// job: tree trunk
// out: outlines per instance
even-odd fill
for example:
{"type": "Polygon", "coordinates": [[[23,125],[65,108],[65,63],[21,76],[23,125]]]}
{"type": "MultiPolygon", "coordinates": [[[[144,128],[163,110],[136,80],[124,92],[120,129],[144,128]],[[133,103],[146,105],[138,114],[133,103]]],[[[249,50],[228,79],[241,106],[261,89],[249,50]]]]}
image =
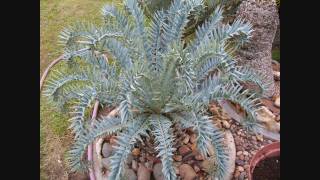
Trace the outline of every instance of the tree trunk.
{"type": "Polygon", "coordinates": [[[264,76],[263,82],[271,84],[267,90],[264,95],[270,97],[274,95],[275,91],[274,79],[273,75],[272,64],[272,46],[275,36],[279,22],[279,17],[275,1],[273,0],[244,0],[240,5],[236,14],[236,18],[241,18],[249,22],[253,25],[253,30],[252,37],[249,43],[247,43],[238,51],[237,55],[237,59],[240,65],[247,66],[253,68],[264,76]]]}

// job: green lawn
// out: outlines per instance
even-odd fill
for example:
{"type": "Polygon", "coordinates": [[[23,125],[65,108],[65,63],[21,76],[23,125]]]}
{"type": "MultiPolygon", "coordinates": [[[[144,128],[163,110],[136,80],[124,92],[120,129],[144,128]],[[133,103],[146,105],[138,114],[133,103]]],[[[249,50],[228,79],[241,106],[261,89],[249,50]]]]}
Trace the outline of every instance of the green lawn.
{"type": "MultiPolygon", "coordinates": [[[[101,7],[105,4],[113,2],[117,6],[121,0],[111,1],[113,0],[41,0],[40,3],[40,75],[41,75],[50,62],[61,55],[63,48],[57,44],[59,34],[63,28],[77,21],[89,21],[97,24],[101,23],[101,7]]],[[[68,176],[64,160],[65,153],[72,141],[72,137],[68,128],[69,124],[67,115],[60,112],[49,105],[45,98],[41,95],[40,104],[40,121],[41,125],[40,132],[40,158],[41,156],[40,171],[41,179],[68,179],[68,176]]],[[[53,69],[60,69],[65,68],[65,64],[63,63],[57,66],[53,69]]]]}

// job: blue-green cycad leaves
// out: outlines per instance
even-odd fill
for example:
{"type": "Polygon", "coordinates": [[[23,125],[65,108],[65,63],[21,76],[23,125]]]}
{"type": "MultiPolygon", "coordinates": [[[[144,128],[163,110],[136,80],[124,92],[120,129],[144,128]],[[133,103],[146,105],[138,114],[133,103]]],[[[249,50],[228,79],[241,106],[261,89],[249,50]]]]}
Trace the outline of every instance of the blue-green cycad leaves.
{"type": "Polygon", "coordinates": [[[175,171],[173,167],[173,161],[172,157],[174,152],[176,149],[172,147],[173,145],[173,137],[170,131],[170,127],[172,126],[172,122],[167,118],[163,116],[159,115],[153,115],[150,117],[150,121],[152,128],[152,133],[154,134],[156,143],[157,143],[157,147],[155,149],[159,152],[157,156],[161,158],[162,163],[163,167],[162,171],[167,180],[171,180],[176,179],[176,176],[175,171]]]}
{"type": "Polygon", "coordinates": [[[167,10],[161,10],[155,13],[149,25],[144,18],[143,13],[136,0],[126,0],[124,11],[107,5],[102,8],[104,23],[100,28],[90,24],[79,24],[74,27],[64,30],[61,36],[61,41],[65,46],[65,59],[74,65],[70,72],[56,72],[56,76],[47,82],[45,93],[52,102],[60,101],[61,105],[73,100],[71,123],[71,128],[77,138],[68,158],[72,170],[87,169],[87,164],[83,159],[87,146],[97,138],[103,136],[118,133],[118,141],[111,159],[109,179],[118,180],[123,176],[124,162],[137,140],[142,141],[144,137],[150,135],[155,139],[158,156],[162,160],[164,178],[168,180],[177,179],[173,166],[174,140],[173,128],[176,123],[183,128],[193,128],[197,135],[198,150],[206,157],[210,156],[209,145],[213,145],[214,155],[210,157],[218,167],[209,175],[222,180],[227,172],[228,155],[224,145],[224,134],[211,120],[207,111],[210,101],[228,100],[240,104],[247,112],[247,117],[244,121],[247,126],[253,129],[259,124],[255,119],[255,112],[259,109],[260,105],[257,98],[261,93],[254,93],[243,88],[242,84],[247,82],[256,83],[263,92],[266,86],[259,81],[260,76],[250,69],[237,66],[232,53],[238,46],[247,41],[252,31],[251,25],[239,19],[228,25],[222,23],[222,8],[218,7],[202,26],[197,28],[195,39],[187,44],[183,40],[184,31],[188,22],[188,15],[198,7],[203,5],[201,0],[174,1],[167,10]],[[91,108],[97,99],[102,106],[117,107],[119,113],[116,117],[100,119],[91,127],[86,114],[87,110],[91,108]],[[105,59],[108,54],[111,60],[105,59]]]}

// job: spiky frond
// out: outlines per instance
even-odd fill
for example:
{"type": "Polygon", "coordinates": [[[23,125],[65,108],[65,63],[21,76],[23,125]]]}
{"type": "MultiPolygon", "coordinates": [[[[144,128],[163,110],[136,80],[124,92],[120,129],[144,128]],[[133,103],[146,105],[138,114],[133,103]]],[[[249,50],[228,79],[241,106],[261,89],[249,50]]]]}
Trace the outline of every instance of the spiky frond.
{"type": "Polygon", "coordinates": [[[72,171],[80,170],[84,171],[87,170],[87,165],[85,160],[83,160],[85,152],[86,152],[87,146],[93,142],[93,141],[102,136],[109,135],[118,131],[124,128],[125,126],[124,124],[120,124],[120,120],[117,118],[110,118],[104,117],[98,121],[94,121],[94,123],[92,127],[87,131],[80,136],[79,137],[74,144],[69,152],[68,161],[72,171]]]}
{"type": "Polygon", "coordinates": [[[183,34],[183,31],[189,20],[188,17],[193,10],[197,7],[202,5],[203,1],[201,0],[194,0],[186,1],[174,0],[171,5],[169,9],[167,11],[168,16],[172,17],[171,21],[169,21],[169,27],[167,31],[165,32],[166,42],[169,46],[173,41],[180,41],[183,34]]]}
{"type": "Polygon", "coordinates": [[[213,13],[203,24],[204,25],[199,26],[196,31],[196,37],[195,39],[189,47],[190,47],[190,52],[194,52],[194,51],[203,39],[209,35],[212,31],[218,24],[222,19],[222,14],[223,12],[221,8],[219,6],[213,13]]]}
{"type": "Polygon", "coordinates": [[[58,90],[59,89],[63,87],[64,85],[73,81],[88,81],[89,79],[85,73],[80,73],[74,74],[76,73],[70,74],[65,74],[59,71],[54,71],[52,77],[47,81],[45,85],[45,89],[42,93],[46,96],[53,96],[58,90]]]}
{"type": "Polygon", "coordinates": [[[141,137],[139,137],[143,135],[146,136],[148,135],[146,131],[148,128],[148,124],[149,122],[147,121],[145,116],[141,116],[139,117],[135,117],[137,118],[132,121],[128,122],[128,125],[127,130],[119,134],[116,141],[118,145],[114,147],[116,151],[114,153],[110,158],[110,165],[111,171],[109,175],[109,179],[119,180],[121,177],[123,172],[122,171],[124,167],[125,160],[126,160],[128,155],[133,147],[134,143],[138,140],[142,141],[141,137]]]}
{"type": "Polygon", "coordinates": [[[171,180],[176,179],[176,175],[172,165],[173,161],[172,157],[175,150],[176,149],[172,147],[172,143],[174,140],[172,134],[171,136],[170,128],[172,124],[170,120],[163,116],[159,115],[153,115],[150,117],[150,121],[152,128],[152,133],[153,133],[155,137],[155,141],[156,141],[158,145],[154,148],[158,151],[158,153],[157,157],[161,157],[162,165],[163,166],[162,171],[164,175],[165,179],[171,180]]]}
{"type": "Polygon", "coordinates": [[[158,70],[161,68],[161,59],[161,55],[164,51],[166,47],[165,41],[165,37],[164,32],[168,29],[168,25],[166,21],[167,19],[167,14],[163,11],[159,11],[154,14],[153,20],[151,23],[149,40],[150,46],[150,48],[148,52],[151,58],[151,69],[158,70]]]}
{"type": "Polygon", "coordinates": [[[79,102],[71,108],[74,111],[70,112],[70,113],[72,117],[68,120],[72,123],[71,124],[69,128],[72,129],[72,132],[75,133],[75,137],[76,139],[80,137],[85,131],[86,127],[85,116],[85,112],[87,108],[92,106],[94,100],[96,95],[96,93],[95,89],[91,88],[88,88],[87,91],[82,92],[81,94],[77,94],[79,97],[79,102]]]}
{"type": "Polygon", "coordinates": [[[224,136],[223,132],[216,127],[209,118],[208,116],[197,117],[194,113],[194,130],[196,131],[197,135],[197,147],[201,154],[206,157],[210,154],[209,149],[209,143],[213,144],[214,149],[216,164],[217,162],[217,167],[216,172],[212,173],[219,179],[223,179],[224,175],[226,171],[229,167],[227,167],[227,161],[229,157],[228,158],[227,152],[225,148],[224,141],[224,136]]]}
{"type": "Polygon", "coordinates": [[[106,43],[106,46],[109,51],[114,57],[115,59],[119,61],[122,66],[129,69],[132,65],[132,61],[130,57],[129,51],[130,50],[125,47],[118,41],[114,39],[112,39],[106,43]]]}
{"type": "Polygon", "coordinates": [[[248,117],[243,120],[250,120],[252,124],[253,123],[254,123],[258,124],[255,113],[259,110],[261,109],[261,103],[258,98],[256,94],[252,93],[251,92],[250,94],[248,89],[244,89],[241,85],[237,85],[229,84],[225,86],[216,87],[211,91],[210,98],[212,100],[218,101],[219,100],[229,100],[232,102],[239,104],[247,113],[248,117]]]}
{"type": "Polygon", "coordinates": [[[234,77],[236,80],[244,82],[251,82],[259,86],[260,90],[261,91],[256,93],[259,93],[261,96],[265,93],[263,92],[267,92],[270,86],[271,82],[267,83],[264,83],[263,80],[267,79],[266,76],[265,76],[260,73],[256,72],[252,69],[247,67],[236,67],[236,69],[231,73],[230,73],[232,77],[234,77]]]}

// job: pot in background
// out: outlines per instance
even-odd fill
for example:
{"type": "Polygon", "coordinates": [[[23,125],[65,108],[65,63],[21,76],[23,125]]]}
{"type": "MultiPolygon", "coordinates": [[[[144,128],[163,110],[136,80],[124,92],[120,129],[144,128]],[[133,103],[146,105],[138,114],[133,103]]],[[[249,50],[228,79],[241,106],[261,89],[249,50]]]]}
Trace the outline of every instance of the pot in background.
{"type": "Polygon", "coordinates": [[[249,180],[253,180],[252,179],[254,169],[258,163],[267,158],[275,157],[276,156],[280,156],[280,141],[279,141],[267,145],[258,151],[252,158],[250,162],[248,177],[249,180]]]}

